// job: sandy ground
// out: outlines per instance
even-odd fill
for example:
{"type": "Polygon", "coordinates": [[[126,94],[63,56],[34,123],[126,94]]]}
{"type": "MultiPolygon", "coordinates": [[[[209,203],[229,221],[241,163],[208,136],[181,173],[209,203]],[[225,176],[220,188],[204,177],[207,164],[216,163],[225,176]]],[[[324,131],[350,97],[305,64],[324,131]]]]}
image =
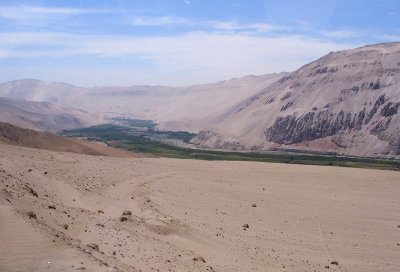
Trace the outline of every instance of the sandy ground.
{"type": "Polygon", "coordinates": [[[118,158],[62,153],[4,145],[0,146],[0,271],[261,271],[400,271],[400,172],[344,168],[246,162],[214,162],[157,158],[118,158]],[[132,213],[122,218],[124,210],[132,213]]]}

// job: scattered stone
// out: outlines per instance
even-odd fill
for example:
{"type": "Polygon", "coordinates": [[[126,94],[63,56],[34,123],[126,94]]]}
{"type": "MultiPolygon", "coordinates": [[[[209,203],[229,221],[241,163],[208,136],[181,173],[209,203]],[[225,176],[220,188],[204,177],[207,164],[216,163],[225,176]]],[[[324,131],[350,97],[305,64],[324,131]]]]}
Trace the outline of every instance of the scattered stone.
{"type": "Polygon", "coordinates": [[[30,219],[35,219],[36,221],[37,217],[36,214],[32,211],[28,211],[27,214],[30,219]]]}
{"type": "Polygon", "coordinates": [[[249,225],[247,224],[243,224],[243,228],[244,230],[249,228],[249,225]]]}
{"type": "Polygon", "coordinates": [[[49,205],[48,208],[50,209],[54,209],[55,211],[56,207],[53,205],[49,205]]]}
{"type": "Polygon", "coordinates": [[[27,188],[29,193],[35,197],[39,197],[38,196],[37,192],[27,185],[26,186],[27,188]]]}
{"type": "Polygon", "coordinates": [[[105,211],[101,210],[96,211],[101,214],[104,214],[104,212],[105,211]]]}
{"type": "Polygon", "coordinates": [[[32,172],[33,170],[32,169],[28,169],[28,172],[32,172]]]}
{"type": "Polygon", "coordinates": [[[96,244],[92,243],[87,245],[88,247],[93,249],[94,250],[99,251],[99,246],[96,244]]]}
{"type": "Polygon", "coordinates": [[[113,251],[112,254],[113,255],[115,256],[116,255],[116,251],[113,251]]]}
{"type": "Polygon", "coordinates": [[[256,204],[252,204],[252,207],[257,207],[257,205],[256,204]]]}
{"type": "Polygon", "coordinates": [[[132,213],[131,211],[123,211],[123,215],[125,216],[129,216],[133,214],[132,213]]]}
{"type": "Polygon", "coordinates": [[[123,217],[120,218],[121,223],[122,222],[124,222],[128,221],[128,218],[123,216],[123,217]]]}
{"type": "Polygon", "coordinates": [[[49,173],[46,171],[42,174],[47,175],[49,173]]]}
{"type": "Polygon", "coordinates": [[[334,265],[338,265],[338,261],[331,261],[331,264],[334,265]]]}
{"type": "Polygon", "coordinates": [[[326,265],[325,268],[328,269],[329,269],[329,265],[326,265]]]}
{"type": "Polygon", "coordinates": [[[65,230],[68,230],[68,224],[64,224],[63,227],[65,230]]]}
{"type": "Polygon", "coordinates": [[[203,257],[199,256],[200,257],[196,257],[192,259],[192,260],[196,262],[200,261],[201,262],[206,263],[205,259],[203,257]]]}

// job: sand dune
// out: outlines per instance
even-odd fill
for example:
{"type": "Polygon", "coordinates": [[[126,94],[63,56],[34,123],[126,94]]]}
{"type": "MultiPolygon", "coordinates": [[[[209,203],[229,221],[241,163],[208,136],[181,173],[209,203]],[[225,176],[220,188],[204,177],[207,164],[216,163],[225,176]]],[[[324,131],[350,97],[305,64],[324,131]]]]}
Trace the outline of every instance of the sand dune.
{"type": "Polygon", "coordinates": [[[218,162],[149,158],[117,158],[54,152],[0,144],[0,265],[1,271],[73,271],[83,269],[90,271],[329,271],[355,271],[399,271],[400,215],[400,173],[388,171],[248,162],[218,162]],[[29,218],[28,212],[33,212],[37,218],[29,218]]]}

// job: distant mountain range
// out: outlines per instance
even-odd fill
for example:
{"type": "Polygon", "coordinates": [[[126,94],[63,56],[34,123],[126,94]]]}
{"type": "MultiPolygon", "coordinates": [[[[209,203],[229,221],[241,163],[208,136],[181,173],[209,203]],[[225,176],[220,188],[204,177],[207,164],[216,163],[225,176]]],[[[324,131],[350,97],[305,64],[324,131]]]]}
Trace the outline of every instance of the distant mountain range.
{"type": "MultiPolygon", "coordinates": [[[[8,82],[0,85],[0,96],[10,98],[61,104],[83,110],[90,113],[110,117],[126,117],[152,120],[158,123],[158,129],[181,130],[200,133],[193,139],[193,143],[210,148],[240,150],[299,149],[325,152],[329,151],[359,155],[385,155],[396,156],[400,154],[400,43],[386,43],[331,53],[291,73],[286,73],[258,76],[251,76],[208,84],[183,87],[143,86],[82,88],[63,83],[52,83],[35,80],[20,80],[8,82]]],[[[68,122],[53,119],[51,129],[65,129],[68,122]]],[[[0,103],[0,110],[5,113],[4,106],[0,103]]],[[[42,124],[49,124],[48,119],[42,124]]]]}

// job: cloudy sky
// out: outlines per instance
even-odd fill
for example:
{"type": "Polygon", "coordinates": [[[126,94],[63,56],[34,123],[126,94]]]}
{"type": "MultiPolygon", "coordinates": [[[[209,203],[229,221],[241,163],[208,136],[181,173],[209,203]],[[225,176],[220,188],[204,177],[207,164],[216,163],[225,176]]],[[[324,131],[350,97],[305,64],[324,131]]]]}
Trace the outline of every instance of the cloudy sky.
{"type": "Polygon", "coordinates": [[[0,8],[0,82],[25,78],[34,78],[51,81],[61,81],[83,86],[148,84],[181,85],[209,82],[252,74],[262,74],[293,70],[329,52],[373,43],[400,41],[400,1],[396,0],[196,0],[103,0],[47,1],[43,0],[15,1],[1,0],[0,8]]]}

